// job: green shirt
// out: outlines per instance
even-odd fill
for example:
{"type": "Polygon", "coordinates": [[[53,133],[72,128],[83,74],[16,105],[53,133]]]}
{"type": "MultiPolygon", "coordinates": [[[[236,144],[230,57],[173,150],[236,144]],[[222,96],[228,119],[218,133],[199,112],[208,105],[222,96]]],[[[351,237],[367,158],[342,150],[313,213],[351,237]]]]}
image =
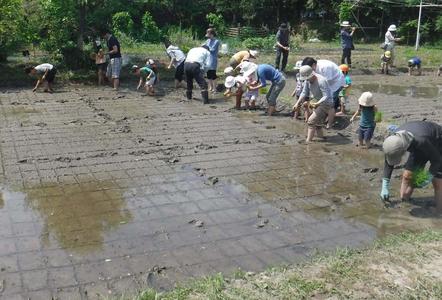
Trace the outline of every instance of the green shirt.
{"type": "Polygon", "coordinates": [[[152,73],[151,77],[150,77],[151,79],[156,77],[155,72],[154,74],[153,70],[148,67],[142,67],[140,70],[140,77],[144,79],[145,79],[152,73]]]}
{"type": "Polygon", "coordinates": [[[362,106],[360,106],[361,112],[360,126],[366,128],[373,128],[376,126],[375,119],[375,111],[374,106],[370,107],[362,106]]]}

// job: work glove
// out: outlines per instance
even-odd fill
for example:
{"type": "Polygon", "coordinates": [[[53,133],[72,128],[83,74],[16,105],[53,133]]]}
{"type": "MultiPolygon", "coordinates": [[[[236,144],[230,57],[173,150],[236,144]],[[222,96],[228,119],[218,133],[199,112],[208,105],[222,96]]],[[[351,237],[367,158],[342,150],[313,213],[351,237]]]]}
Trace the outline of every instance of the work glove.
{"type": "Polygon", "coordinates": [[[382,181],[382,188],[380,196],[383,201],[388,201],[389,199],[389,193],[390,183],[390,179],[386,178],[383,178],[382,181]]]}

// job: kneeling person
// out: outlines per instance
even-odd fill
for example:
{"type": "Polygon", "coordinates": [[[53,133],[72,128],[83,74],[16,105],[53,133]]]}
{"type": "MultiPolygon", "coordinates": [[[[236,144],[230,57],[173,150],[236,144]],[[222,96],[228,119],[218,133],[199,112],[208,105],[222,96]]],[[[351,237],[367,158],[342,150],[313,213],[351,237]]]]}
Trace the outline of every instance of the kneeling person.
{"type": "Polygon", "coordinates": [[[132,68],[133,73],[140,78],[137,88],[138,91],[141,87],[144,82],[146,93],[151,96],[155,95],[154,88],[154,87],[156,79],[156,75],[154,71],[148,67],[144,67],[140,68],[139,66],[134,65],[132,68]]]}
{"type": "Polygon", "coordinates": [[[52,86],[57,72],[56,68],[52,64],[46,63],[42,64],[41,64],[34,67],[27,67],[25,70],[26,73],[31,76],[37,76],[38,80],[33,90],[34,93],[37,90],[41,83],[45,82],[45,87],[44,92],[48,92],[52,93],[53,91],[52,86]]]}

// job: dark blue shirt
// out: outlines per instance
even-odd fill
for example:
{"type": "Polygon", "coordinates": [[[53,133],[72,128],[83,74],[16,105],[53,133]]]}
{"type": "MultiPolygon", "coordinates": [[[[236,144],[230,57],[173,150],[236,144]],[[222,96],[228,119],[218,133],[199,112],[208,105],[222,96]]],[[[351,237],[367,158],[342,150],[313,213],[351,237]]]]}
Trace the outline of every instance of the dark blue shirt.
{"type": "Polygon", "coordinates": [[[341,33],[341,44],[343,49],[352,49],[353,45],[353,38],[349,32],[345,30],[342,30],[341,33]]]}

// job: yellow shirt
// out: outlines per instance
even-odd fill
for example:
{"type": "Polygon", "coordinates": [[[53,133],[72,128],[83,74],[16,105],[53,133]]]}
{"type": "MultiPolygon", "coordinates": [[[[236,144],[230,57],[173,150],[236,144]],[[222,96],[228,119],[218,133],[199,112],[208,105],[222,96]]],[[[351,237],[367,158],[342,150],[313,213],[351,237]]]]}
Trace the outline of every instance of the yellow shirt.
{"type": "Polygon", "coordinates": [[[245,50],[243,51],[237,52],[232,58],[236,60],[239,64],[240,63],[244,60],[243,59],[250,56],[249,51],[245,50]]]}

